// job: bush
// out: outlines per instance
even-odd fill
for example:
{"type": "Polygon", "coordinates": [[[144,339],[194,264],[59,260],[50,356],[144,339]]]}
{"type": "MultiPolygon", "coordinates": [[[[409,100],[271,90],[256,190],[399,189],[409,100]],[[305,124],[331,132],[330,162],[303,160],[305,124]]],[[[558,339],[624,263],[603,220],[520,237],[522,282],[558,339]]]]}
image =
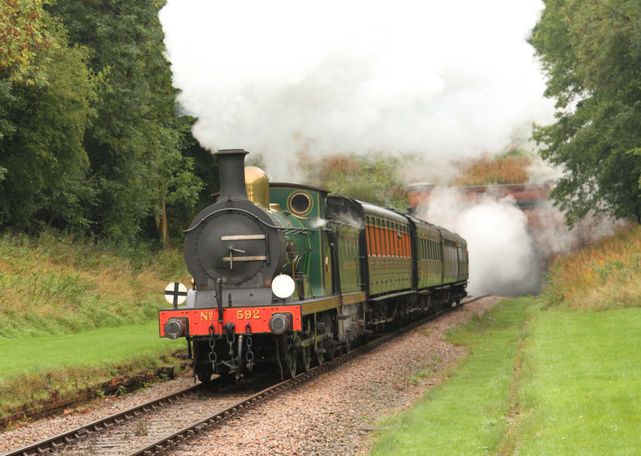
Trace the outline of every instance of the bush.
{"type": "Polygon", "coordinates": [[[550,305],[564,305],[574,309],[605,309],[637,306],[641,305],[641,242],[641,227],[636,226],[565,256],[557,258],[552,265],[549,275],[549,282],[544,292],[545,301],[550,305]]]}

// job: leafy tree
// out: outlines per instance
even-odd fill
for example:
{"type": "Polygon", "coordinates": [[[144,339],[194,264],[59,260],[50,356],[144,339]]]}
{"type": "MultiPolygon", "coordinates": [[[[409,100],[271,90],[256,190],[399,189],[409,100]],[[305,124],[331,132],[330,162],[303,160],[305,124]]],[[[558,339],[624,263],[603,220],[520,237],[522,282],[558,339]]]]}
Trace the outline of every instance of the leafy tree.
{"type": "Polygon", "coordinates": [[[52,38],[49,33],[47,25],[50,21],[43,9],[44,0],[4,0],[0,5],[0,76],[9,77],[14,80],[27,80],[33,77],[34,63],[38,50],[46,48],[51,45],[52,38]]]}
{"type": "Polygon", "coordinates": [[[407,209],[407,197],[404,185],[399,175],[402,163],[400,159],[382,154],[361,155],[345,154],[337,154],[318,159],[314,159],[303,153],[299,158],[300,165],[307,175],[306,179],[310,184],[322,187],[333,193],[338,193],[346,196],[403,210],[407,209]]]}
{"type": "Polygon", "coordinates": [[[163,241],[168,243],[167,216],[167,205],[183,206],[189,210],[195,203],[201,184],[192,171],[193,163],[181,155],[181,148],[185,146],[190,124],[188,119],[176,117],[175,100],[176,93],[171,84],[171,74],[168,63],[164,58],[163,34],[158,18],[158,10],[163,3],[143,0],[88,0],[81,2],[73,0],[59,0],[51,8],[51,12],[62,18],[73,42],[89,47],[91,51],[90,66],[101,78],[96,106],[97,117],[86,133],[85,145],[89,153],[92,177],[97,193],[97,203],[92,215],[98,232],[114,238],[131,240],[138,236],[149,218],[155,218],[163,241]]]}
{"type": "MultiPolygon", "coordinates": [[[[10,225],[22,229],[29,229],[43,223],[64,226],[85,226],[89,223],[86,214],[86,201],[91,198],[91,190],[87,183],[88,158],[83,146],[84,133],[92,115],[90,104],[94,94],[93,78],[86,64],[87,56],[86,50],[80,47],[69,47],[62,27],[41,8],[42,2],[27,2],[15,1],[8,4],[13,7],[11,18],[21,27],[30,27],[31,33],[22,36],[20,31],[9,33],[24,41],[15,51],[2,51],[3,65],[0,74],[0,160],[0,226],[10,225]],[[25,16],[34,20],[34,25],[25,20],[25,16]]],[[[4,16],[8,8],[6,3],[1,11],[4,16]]]]}
{"type": "Polygon", "coordinates": [[[546,95],[556,100],[556,121],[551,125],[537,128],[533,137],[543,146],[541,154],[547,160],[563,167],[565,173],[552,195],[567,214],[569,222],[574,223],[593,210],[619,217],[628,217],[641,220],[641,2],[630,0],[546,0],[543,14],[535,28],[531,40],[548,76],[546,95]]]}
{"type": "MultiPolygon", "coordinates": [[[[7,136],[15,132],[16,127],[9,119],[9,107],[16,99],[11,93],[12,81],[30,81],[29,75],[35,75],[34,59],[37,51],[48,46],[49,42],[44,21],[43,1],[38,0],[6,0],[0,4],[0,141],[7,136]]],[[[8,170],[0,165],[0,183],[4,178],[8,170]]]]}

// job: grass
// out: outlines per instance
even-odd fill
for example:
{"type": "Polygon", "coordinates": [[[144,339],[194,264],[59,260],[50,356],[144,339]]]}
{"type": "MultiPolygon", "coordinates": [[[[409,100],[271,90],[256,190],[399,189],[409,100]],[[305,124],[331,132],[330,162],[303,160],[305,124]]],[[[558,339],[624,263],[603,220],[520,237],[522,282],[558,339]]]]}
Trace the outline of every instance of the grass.
{"type": "Polygon", "coordinates": [[[23,407],[36,407],[70,398],[80,391],[95,388],[117,376],[128,377],[163,366],[180,364],[168,354],[184,345],[158,338],[157,309],[168,306],[163,297],[164,288],[168,281],[188,279],[181,253],[174,250],[155,252],[144,246],[125,248],[89,239],[79,239],[66,235],[46,233],[36,239],[21,235],[3,234],[0,238],[0,387],[0,417],[6,416],[23,407]]]}
{"type": "Polygon", "coordinates": [[[10,338],[0,339],[0,350],[3,354],[0,364],[0,381],[22,374],[39,373],[67,368],[117,365],[134,358],[142,358],[171,352],[180,347],[174,341],[159,338],[157,321],[141,324],[107,328],[101,328],[79,333],[53,336],[10,338]]]}
{"type": "Polygon", "coordinates": [[[471,353],[452,374],[448,381],[429,391],[419,403],[407,411],[383,422],[384,431],[379,435],[373,450],[373,455],[402,454],[410,455],[419,454],[493,454],[497,451],[507,427],[510,408],[510,393],[516,361],[517,348],[523,336],[523,327],[533,306],[531,298],[521,298],[504,302],[484,316],[474,320],[464,328],[451,334],[451,342],[466,346],[471,353]]]}
{"type": "Polygon", "coordinates": [[[575,311],[567,307],[544,306],[545,299],[520,299],[500,303],[492,312],[453,334],[450,339],[469,348],[469,356],[451,373],[448,380],[427,393],[421,401],[408,410],[384,421],[372,454],[403,454],[458,455],[462,454],[535,455],[568,454],[595,455],[636,455],[641,447],[641,436],[638,431],[641,413],[638,403],[641,356],[638,346],[641,335],[641,307],[575,311]]]}
{"type": "Polygon", "coordinates": [[[144,249],[115,253],[114,246],[58,235],[46,234],[36,240],[26,236],[6,234],[0,237],[0,337],[22,337],[26,335],[65,334],[88,329],[140,323],[154,319],[158,308],[166,304],[161,293],[168,281],[179,279],[184,280],[188,278],[180,252],[171,250],[154,253],[144,249]]]}
{"type": "Polygon", "coordinates": [[[641,227],[637,226],[602,240],[573,253],[557,259],[552,266],[549,276],[549,283],[544,293],[547,305],[558,305],[573,309],[587,310],[592,309],[608,309],[638,306],[641,302],[641,240],[641,227]]]}
{"type": "Polygon", "coordinates": [[[17,408],[27,405],[32,406],[73,396],[78,391],[87,388],[92,388],[117,376],[126,376],[162,366],[177,364],[169,355],[178,348],[182,348],[182,344],[158,337],[157,323],[153,321],[145,324],[98,329],[66,335],[10,338],[0,339],[0,350],[3,354],[0,370],[0,417],[17,408]]]}
{"type": "Polygon", "coordinates": [[[577,312],[550,310],[539,315],[531,327],[524,356],[524,373],[519,390],[520,418],[515,424],[514,453],[526,455],[571,454],[594,455],[628,455],[639,454],[641,439],[638,426],[641,421],[641,409],[639,405],[639,379],[641,375],[641,353],[638,348],[641,337],[641,308],[595,312],[577,312]]]}
{"type": "Polygon", "coordinates": [[[445,383],[427,392],[423,399],[408,410],[382,422],[383,431],[378,435],[372,453],[376,455],[389,454],[465,455],[469,454],[530,455],[574,454],[589,455],[638,455],[641,442],[638,425],[641,420],[641,410],[638,406],[639,382],[641,375],[641,352],[637,349],[641,336],[641,308],[635,308],[577,312],[569,309],[544,308],[532,299],[521,299],[502,302],[494,311],[454,334],[451,339],[468,347],[470,354],[445,383]]]}

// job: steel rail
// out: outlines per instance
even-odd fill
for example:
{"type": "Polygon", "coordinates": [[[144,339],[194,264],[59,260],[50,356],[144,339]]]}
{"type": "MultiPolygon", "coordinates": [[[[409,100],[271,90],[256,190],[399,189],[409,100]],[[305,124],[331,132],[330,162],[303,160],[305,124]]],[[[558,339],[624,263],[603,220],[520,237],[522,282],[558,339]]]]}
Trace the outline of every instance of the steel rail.
{"type": "MultiPolygon", "coordinates": [[[[224,422],[243,413],[254,406],[268,400],[281,393],[295,388],[360,356],[373,350],[383,344],[403,335],[419,326],[435,319],[452,309],[448,308],[404,326],[398,330],[381,336],[366,344],[352,350],[337,358],[300,374],[293,378],[280,382],[219,411],[200,421],[186,427],[149,445],[135,451],[129,456],[152,456],[165,454],[184,442],[207,430],[211,429],[224,422]]],[[[462,302],[460,307],[488,296],[474,297],[462,302]]]]}
{"type": "Polygon", "coordinates": [[[161,407],[195,393],[202,388],[201,385],[194,385],[179,391],[165,395],[161,397],[93,422],[16,450],[5,454],[2,456],[29,456],[40,455],[57,450],[65,446],[87,438],[96,433],[99,433],[111,428],[115,425],[120,425],[128,421],[133,418],[157,409],[161,407]]]}

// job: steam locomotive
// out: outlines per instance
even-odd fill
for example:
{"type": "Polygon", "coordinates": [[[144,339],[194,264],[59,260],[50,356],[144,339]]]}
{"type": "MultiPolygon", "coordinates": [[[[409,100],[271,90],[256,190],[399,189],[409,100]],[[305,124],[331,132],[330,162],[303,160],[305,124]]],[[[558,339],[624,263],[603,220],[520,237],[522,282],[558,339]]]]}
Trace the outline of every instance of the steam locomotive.
{"type": "Polygon", "coordinates": [[[244,167],[245,150],[230,149],[217,151],[220,175],[220,191],[217,202],[198,213],[185,233],[184,252],[186,264],[193,278],[193,288],[187,292],[186,305],[159,311],[160,337],[186,338],[195,374],[201,382],[210,383],[213,373],[239,378],[263,363],[276,367],[284,379],[324,362],[374,333],[386,331],[437,310],[455,305],[465,296],[468,277],[468,253],[466,241],[456,234],[407,214],[339,195],[330,195],[324,189],[289,183],[270,183],[265,173],[257,167],[244,167]]]}

